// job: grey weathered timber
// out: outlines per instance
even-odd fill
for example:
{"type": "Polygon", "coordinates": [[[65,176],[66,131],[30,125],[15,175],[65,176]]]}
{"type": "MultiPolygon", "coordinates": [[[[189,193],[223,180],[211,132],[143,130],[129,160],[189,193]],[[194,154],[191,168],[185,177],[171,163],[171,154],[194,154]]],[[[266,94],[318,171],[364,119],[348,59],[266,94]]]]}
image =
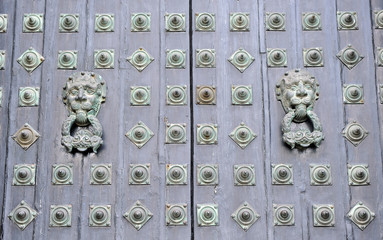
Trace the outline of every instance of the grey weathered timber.
{"type": "MultiPolygon", "coordinates": [[[[0,4],[0,14],[8,14],[7,32],[0,34],[0,50],[6,50],[5,70],[0,70],[0,88],[4,89],[0,111],[0,189],[1,209],[0,239],[274,239],[383,239],[383,232],[381,199],[383,198],[382,141],[382,109],[379,84],[383,84],[383,69],[377,62],[377,47],[383,47],[383,30],[375,28],[375,12],[383,9],[382,0],[287,0],[228,1],[224,0],[150,0],[146,1],[50,0],[2,0],[0,4]],[[61,127],[68,114],[62,99],[62,89],[69,75],[82,71],[94,72],[102,76],[107,86],[106,100],[97,116],[103,128],[103,144],[96,153],[89,151],[68,153],[61,143],[61,127]],[[318,148],[314,147],[291,149],[282,139],[281,121],[285,113],[276,96],[275,86],[286,72],[298,68],[305,70],[315,77],[320,85],[320,93],[314,109],[322,124],[325,138],[318,148]],[[23,200],[37,211],[37,216],[23,231],[9,219],[8,215],[23,200]],[[13,186],[14,164],[36,164],[35,186],[13,186]],[[375,218],[363,231],[349,219],[348,213],[360,201],[375,214],[375,218]],[[72,205],[71,227],[50,226],[50,205],[72,205]],[[28,149],[24,151],[11,137],[26,122],[40,134],[40,138],[28,149]],[[52,184],[52,167],[56,164],[71,164],[73,168],[73,184],[63,185],[52,184]],[[16,61],[31,46],[45,58],[44,62],[32,72],[28,72],[16,61]],[[367,137],[356,146],[342,136],[343,127],[355,120],[368,131],[367,137]],[[89,217],[91,205],[111,206],[110,226],[92,226],[89,217]],[[140,122],[144,124],[155,134],[139,148],[124,134],[140,122]],[[315,226],[313,205],[334,206],[335,225],[315,226]],[[363,86],[364,104],[343,104],[343,84],[358,84],[363,86]],[[368,165],[369,184],[357,186],[349,184],[348,165],[368,165]],[[40,87],[40,99],[37,106],[19,107],[19,87],[40,87]],[[350,43],[364,58],[350,70],[337,58],[337,53],[350,43]],[[134,226],[126,220],[126,212],[140,203],[153,214],[145,224],[134,226]],[[311,183],[310,165],[331,165],[331,184],[321,185],[311,183]],[[150,184],[130,184],[130,164],[148,164],[150,171],[150,184]],[[187,104],[172,105],[166,101],[167,85],[186,85],[187,104]],[[23,16],[32,13],[44,14],[43,32],[23,33],[23,16]],[[101,185],[92,183],[92,166],[96,164],[111,164],[111,183],[101,185]],[[251,86],[252,98],[251,104],[232,104],[232,85],[251,86]],[[337,11],[357,12],[358,29],[338,30],[337,11]],[[104,69],[94,65],[94,52],[101,49],[114,49],[114,67],[104,69]],[[77,70],[58,69],[58,54],[60,50],[77,51],[77,70]],[[126,59],[141,47],[155,59],[147,66],[138,70],[126,59]],[[79,14],[78,32],[62,33],[59,29],[60,14],[79,14]],[[198,165],[216,165],[218,170],[218,184],[201,184],[198,165]],[[167,204],[186,207],[187,222],[178,225],[167,221],[167,204]],[[150,86],[150,105],[131,104],[131,87],[150,86]],[[323,52],[324,66],[306,66],[302,49],[321,48],[323,52]],[[171,184],[166,175],[169,165],[186,166],[186,184],[171,184]],[[302,13],[320,13],[322,29],[313,31],[302,30],[302,13]],[[182,124],[186,130],[186,143],[176,143],[166,138],[168,124],[182,124]],[[132,30],[131,16],[138,13],[151,14],[150,31],[132,30]],[[268,65],[268,52],[270,48],[283,49],[287,54],[287,67],[268,65]],[[292,207],[294,211],[294,221],[281,226],[274,218],[274,207],[292,207]],[[257,136],[247,146],[230,134],[239,126],[247,126],[257,136]],[[293,180],[287,183],[273,182],[272,172],[278,164],[292,170],[293,180]],[[207,67],[197,66],[196,49],[214,49],[215,61],[207,67]],[[114,14],[114,25],[111,31],[96,31],[96,14],[114,14]],[[237,223],[239,207],[248,207],[256,212],[256,220],[250,227],[237,223]],[[265,22],[267,13],[284,13],[285,27],[278,29],[267,29],[265,22]],[[197,137],[199,126],[213,126],[217,125],[218,141],[203,141],[197,137]],[[167,50],[185,50],[185,66],[171,68],[167,56],[167,50]],[[211,13],[215,18],[215,27],[206,31],[195,25],[196,14],[211,13]],[[255,180],[247,184],[235,178],[236,167],[254,167],[255,180]],[[198,215],[202,208],[218,208],[218,221],[213,223],[201,222],[198,215]],[[254,59],[249,66],[241,67],[230,57],[238,50],[249,53],[254,59]],[[217,94],[215,100],[204,103],[197,100],[198,85],[207,87],[217,94]],[[165,25],[166,16],[174,13],[186,21],[180,28],[165,25]],[[242,27],[229,25],[239,12],[249,19],[249,26],[242,27]]],[[[309,122],[302,124],[312,130],[309,122]]]]}

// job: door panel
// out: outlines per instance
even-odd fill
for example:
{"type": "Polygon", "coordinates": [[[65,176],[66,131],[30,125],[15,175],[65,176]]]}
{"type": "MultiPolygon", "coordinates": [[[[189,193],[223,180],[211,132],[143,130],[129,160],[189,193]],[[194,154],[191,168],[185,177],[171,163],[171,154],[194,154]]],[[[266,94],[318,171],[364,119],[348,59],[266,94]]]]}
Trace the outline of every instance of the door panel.
{"type": "Polygon", "coordinates": [[[232,1],[173,0],[127,1],[7,1],[0,2],[0,14],[8,14],[7,32],[0,34],[0,50],[6,50],[5,70],[0,70],[0,86],[3,90],[0,123],[1,214],[1,239],[259,239],[377,239],[383,236],[380,206],[383,191],[382,182],[381,84],[383,73],[378,64],[378,47],[383,47],[383,30],[375,28],[375,12],[383,9],[382,1],[328,0],[319,2],[314,0],[232,1]],[[79,71],[93,71],[103,77],[108,88],[106,100],[97,116],[103,127],[103,144],[98,153],[88,152],[67,153],[61,142],[61,127],[68,114],[62,99],[62,90],[69,75],[79,71]],[[318,148],[292,149],[282,141],[281,121],[286,114],[276,96],[275,87],[286,71],[296,68],[304,69],[314,75],[320,85],[320,96],[313,109],[322,122],[325,139],[318,148]],[[20,230],[7,216],[23,200],[37,211],[37,217],[24,230],[20,230]],[[375,218],[362,232],[348,217],[349,210],[362,201],[375,214],[375,218]],[[154,215],[139,231],[123,217],[138,201],[154,215]],[[26,122],[41,135],[28,150],[24,150],[11,138],[26,122]],[[313,206],[322,204],[334,205],[335,225],[330,227],[316,227],[313,206]],[[36,179],[31,186],[14,186],[14,167],[21,164],[34,164],[36,179]],[[44,57],[44,62],[30,74],[16,60],[31,46],[44,57]],[[51,215],[54,205],[71,205],[71,227],[51,227],[51,215]],[[140,149],[125,134],[140,122],[144,123],[155,135],[140,149]],[[354,121],[360,123],[368,132],[367,137],[356,147],[342,136],[345,126],[354,121]],[[37,87],[41,91],[38,107],[19,107],[19,87],[37,87]],[[44,13],[44,27],[42,33],[23,33],[23,16],[30,13],[44,13]],[[331,170],[331,184],[324,186],[311,184],[310,169],[314,165],[328,165],[331,170]],[[91,205],[100,206],[110,205],[110,223],[103,227],[91,227],[91,205]],[[350,71],[336,55],[350,43],[364,58],[350,71]],[[337,11],[357,11],[358,30],[338,30],[337,11]],[[368,165],[369,184],[360,186],[349,185],[350,167],[355,165],[368,165]],[[343,93],[345,84],[359,84],[363,86],[363,104],[345,104],[343,93]],[[278,226],[274,215],[275,205],[289,205],[293,206],[294,222],[291,226],[278,226]],[[291,184],[274,185],[272,173],[276,163],[291,166],[293,177],[291,184]],[[79,14],[79,32],[59,33],[59,14],[79,14]],[[70,165],[73,172],[72,185],[53,184],[54,167],[58,164],[70,165]],[[138,71],[127,59],[137,50],[142,48],[155,59],[144,70],[138,71]],[[77,50],[77,69],[66,70],[58,69],[58,53],[64,50],[77,50]],[[92,184],[92,169],[101,164],[111,165],[111,183],[102,185],[92,184]],[[101,49],[114,50],[114,67],[107,69],[95,68],[95,51],[101,49]],[[150,183],[141,185],[131,184],[131,170],[138,163],[150,168],[150,183]],[[321,13],[321,31],[303,31],[302,26],[302,14],[309,12],[321,13]],[[310,67],[305,66],[303,49],[322,48],[324,66],[310,67]],[[259,217],[251,227],[235,223],[239,207],[250,207],[259,217]],[[150,13],[150,31],[138,32],[132,31],[131,17],[138,13],[150,13]],[[109,32],[96,32],[96,14],[114,14],[114,30],[109,32]],[[166,17],[173,13],[185,14],[185,29],[178,31],[167,31],[166,17]],[[281,31],[270,31],[265,19],[272,13],[284,13],[286,28],[281,31]],[[182,105],[169,104],[167,100],[169,91],[175,85],[183,87],[188,100],[182,105]],[[150,103],[142,106],[133,104],[132,95],[136,87],[150,87],[150,103]],[[286,66],[272,67],[268,62],[270,49],[285,49],[287,58],[286,66]],[[245,69],[237,69],[231,57],[237,50],[247,52],[255,60],[245,69]],[[206,13],[215,17],[215,31],[198,31],[195,18],[206,13]],[[172,166],[185,167],[187,175],[185,183],[172,185],[167,174],[172,166]],[[168,143],[172,124],[178,124],[186,130],[186,143],[168,143]],[[257,136],[245,146],[235,141],[235,129],[246,127],[257,136]],[[185,67],[169,68],[169,53],[172,49],[184,51],[185,67]],[[185,210],[186,219],[175,227],[169,219],[169,210],[174,204],[185,210]],[[249,19],[249,29],[237,31],[231,28],[231,22],[237,13],[244,13],[249,19]],[[251,104],[236,104],[233,94],[238,88],[251,89],[251,104]],[[206,166],[210,166],[218,176],[217,184],[201,183],[206,166]],[[254,174],[254,180],[247,184],[235,175],[245,169],[254,174]],[[215,58],[213,66],[200,67],[203,56],[200,52],[208,53],[215,58]],[[203,102],[204,88],[215,94],[213,102],[203,102]],[[210,213],[203,214],[210,206],[216,219],[211,223],[205,219],[210,213]],[[202,139],[210,133],[215,134],[215,126],[217,137],[210,142],[202,139]]]}

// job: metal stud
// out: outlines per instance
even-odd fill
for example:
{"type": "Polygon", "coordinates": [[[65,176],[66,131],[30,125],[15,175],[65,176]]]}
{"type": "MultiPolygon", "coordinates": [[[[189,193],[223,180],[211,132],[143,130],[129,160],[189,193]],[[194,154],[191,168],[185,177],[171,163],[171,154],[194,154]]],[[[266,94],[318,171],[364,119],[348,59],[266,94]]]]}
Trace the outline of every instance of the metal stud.
{"type": "Polygon", "coordinates": [[[237,222],[240,227],[246,232],[247,232],[250,227],[260,218],[260,215],[245,201],[244,203],[239,206],[239,207],[231,216],[234,221],[237,222]]]}
{"type": "Polygon", "coordinates": [[[360,84],[344,84],[343,87],[343,102],[346,104],[362,104],[364,103],[363,96],[363,86],[360,84]]]}
{"type": "Polygon", "coordinates": [[[14,166],[14,170],[13,185],[16,186],[30,186],[35,185],[35,168],[36,168],[35,164],[19,164],[21,165],[16,165],[14,166]]]}
{"type": "MultiPolygon", "coordinates": [[[[376,58],[377,56],[377,61],[378,67],[383,67],[383,48],[381,47],[377,47],[377,53],[376,58]]],[[[382,14],[383,16],[383,13],[382,14]]]]}
{"type": "Polygon", "coordinates": [[[131,89],[131,97],[130,104],[133,106],[146,106],[150,105],[151,96],[150,93],[150,86],[132,86],[131,89]]]}
{"type": "Polygon", "coordinates": [[[286,15],[285,13],[271,12],[272,13],[267,12],[266,15],[266,30],[269,31],[285,31],[286,24],[284,23],[286,22],[285,15],[286,15]]]}
{"type": "Polygon", "coordinates": [[[150,185],[150,164],[130,164],[129,177],[129,184],[132,185],[150,185]]]}
{"type": "Polygon", "coordinates": [[[0,108],[2,106],[3,94],[3,88],[0,87],[0,108]]]}
{"type": "Polygon", "coordinates": [[[198,31],[214,32],[215,30],[215,14],[211,13],[196,13],[195,16],[195,21],[196,27],[195,25],[195,30],[198,31]]]}
{"type": "Polygon", "coordinates": [[[187,225],[187,205],[186,203],[183,203],[179,204],[166,204],[166,225],[169,226],[178,226],[187,225]]]}
{"type": "Polygon", "coordinates": [[[0,33],[5,33],[7,31],[8,15],[6,14],[0,14],[0,33]]]}
{"type": "Polygon", "coordinates": [[[90,184],[93,185],[111,185],[112,179],[112,164],[92,164],[91,167],[91,173],[90,184]]]}
{"type": "Polygon", "coordinates": [[[73,70],[77,69],[77,53],[79,53],[75,50],[72,51],[68,50],[62,50],[58,52],[58,69],[73,70]]]}
{"type": "Polygon", "coordinates": [[[196,95],[197,93],[197,104],[204,105],[215,105],[216,103],[216,88],[215,86],[197,85],[196,90],[197,90],[196,95]]]}
{"type": "Polygon", "coordinates": [[[151,219],[153,215],[148,208],[143,205],[140,201],[136,201],[136,203],[131,207],[129,211],[128,211],[123,215],[126,220],[134,226],[137,231],[138,231],[151,219]]]}
{"type": "Polygon", "coordinates": [[[360,201],[353,206],[350,210],[347,215],[347,216],[359,229],[363,231],[375,218],[375,213],[370,210],[363,202],[360,201]]]}
{"type": "Polygon", "coordinates": [[[250,31],[250,24],[249,13],[244,13],[239,12],[235,13],[230,13],[230,31],[237,31],[235,32],[242,31],[250,31]]]}
{"type": "Polygon", "coordinates": [[[356,147],[368,136],[369,132],[360,124],[355,121],[351,122],[353,123],[349,123],[344,129],[343,128],[342,135],[356,147]]]}
{"type": "Polygon", "coordinates": [[[169,85],[167,86],[166,97],[166,101],[167,105],[174,105],[172,106],[179,105],[186,105],[187,103],[187,86],[185,85],[169,85]]]}
{"type": "Polygon", "coordinates": [[[154,133],[142,122],[140,121],[126,133],[126,137],[128,137],[130,141],[136,145],[139,149],[143,147],[154,135],[154,133]]]}
{"type": "Polygon", "coordinates": [[[95,32],[113,32],[114,30],[114,14],[96,14],[95,21],[95,32]]]}
{"type": "Polygon", "coordinates": [[[304,48],[303,50],[304,66],[307,67],[324,67],[323,52],[322,48],[307,48],[309,49],[304,48]]]}
{"type": "Polygon", "coordinates": [[[140,72],[144,70],[154,59],[145,49],[141,48],[140,48],[134,52],[133,53],[131,56],[127,57],[127,61],[128,61],[140,72]]]}
{"type": "Polygon", "coordinates": [[[52,227],[71,227],[72,217],[72,205],[51,205],[50,208],[50,221],[49,226],[52,227]]]}
{"type": "Polygon", "coordinates": [[[237,186],[255,186],[256,182],[255,176],[254,165],[252,164],[242,164],[240,165],[234,165],[234,185],[237,186]]]}
{"type": "Polygon", "coordinates": [[[198,178],[197,181],[198,185],[205,186],[211,186],[218,185],[219,180],[218,173],[218,165],[216,164],[200,164],[198,165],[197,166],[197,174],[198,178]]]}
{"type": "Polygon", "coordinates": [[[44,22],[43,14],[24,14],[23,25],[23,33],[32,33],[43,32],[43,28],[44,22]]]}
{"type": "Polygon", "coordinates": [[[151,29],[151,14],[149,13],[132,13],[131,16],[131,31],[134,32],[149,32],[151,29]]]}
{"type": "Polygon", "coordinates": [[[187,183],[187,166],[186,164],[182,165],[180,164],[167,164],[166,167],[166,184],[169,185],[186,185],[187,183]]]}
{"type": "Polygon", "coordinates": [[[245,149],[247,146],[249,144],[257,137],[255,133],[247,126],[242,122],[242,123],[233,130],[229,135],[232,140],[239,146],[243,149],[245,149]]]}
{"type": "Polygon", "coordinates": [[[313,208],[313,221],[314,227],[334,227],[335,225],[335,215],[334,206],[330,204],[326,204],[316,205],[314,203],[313,208]]]}
{"type": "Polygon", "coordinates": [[[186,52],[185,50],[175,49],[171,50],[167,49],[166,52],[166,68],[179,69],[184,69],[186,65],[185,63],[186,61],[186,52]]]}
{"type": "Polygon", "coordinates": [[[379,84],[378,86],[379,90],[379,95],[380,103],[383,104],[383,84],[379,84]]]}
{"type": "Polygon", "coordinates": [[[217,144],[218,142],[218,136],[217,131],[218,125],[216,124],[197,124],[197,144],[200,145],[208,145],[217,144]]]}
{"type": "Polygon", "coordinates": [[[55,185],[72,185],[73,183],[73,164],[54,164],[52,167],[52,183],[55,185]]]}
{"type": "Polygon", "coordinates": [[[186,31],[186,27],[185,14],[181,13],[166,13],[165,16],[165,23],[166,21],[165,27],[166,31],[171,32],[184,32],[186,31]]]}
{"type": "Polygon", "coordinates": [[[34,144],[40,136],[40,134],[35,130],[27,123],[25,123],[24,126],[19,129],[12,137],[13,140],[18,144],[25,150],[27,150],[30,146],[34,144]]]}
{"type": "Polygon", "coordinates": [[[322,165],[310,164],[310,185],[315,186],[320,185],[324,186],[327,185],[332,185],[332,182],[331,169],[330,165],[322,165]]]}
{"type": "Polygon", "coordinates": [[[375,15],[375,28],[378,29],[383,29],[383,10],[379,10],[381,11],[374,11],[375,15]]]}
{"type": "Polygon", "coordinates": [[[111,225],[111,205],[90,205],[89,222],[89,226],[92,227],[110,227],[111,225]]]}
{"type": "Polygon", "coordinates": [[[6,51],[4,50],[0,50],[0,70],[4,70],[5,68],[6,55],[6,51]]]}
{"type": "Polygon", "coordinates": [[[39,54],[36,50],[31,47],[23,53],[17,60],[18,63],[29,73],[31,73],[45,60],[44,57],[39,54]]]}
{"type": "Polygon", "coordinates": [[[59,27],[59,32],[61,33],[78,32],[79,24],[79,15],[77,14],[60,14],[59,27]]]}
{"type": "Polygon", "coordinates": [[[292,185],[293,183],[293,169],[292,165],[282,164],[272,164],[272,184],[275,185],[292,185]]]}
{"type": "Polygon", "coordinates": [[[234,66],[242,73],[254,62],[255,58],[249,53],[245,50],[243,48],[239,48],[238,50],[234,52],[228,60],[233,66],[234,66]]]}
{"type": "Polygon", "coordinates": [[[287,56],[286,49],[272,48],[267,48],[267,63],[268,67],[287,67],[287,56]]]}
{"type": "Polygon", "coordinates": [[[358,64],[364,57],[365,56],[361,56],[358,51],[354,48],[353,48],[351,44],[348,44],[348,46],[341,50],[337,55],[338,59],[350,70],[358,64]]]}
{"type": "Polygon", "coordinates": [[[198,226],[202,227],[205,226],[218,226],[219,224],[218,205],[219,204],[197,204],[197,218],[198,226]]]}
{"type": "Polygon", "coordinates": [[[338,30],[356,30],[358,29],[357,14],[356,12],[342,11],[338,11],[337,14],[338,30]]]}
{"type": "Polygon", "coordinates": [[[14,208],[8,216],[9,219],[18,226],[20,230],[24,230],[37,216],[37,211],[35,210],[28,204],[23,200],[23,201],[14,208]]]}
{"type": "Polygon", "coordinates": [[[165,143],[170,144],[181,144],[186,143],[186,123],[172,124],[168,123],[167,125],[166,123],[166,136],[165,143]]]}
{"type": "Polygon", "coordinates": [[[252,86],[250,85],[232,85],[232,104],[235,105],[251,105],[252,103],[252,86]]]}
{"type": "Polygon", "coordinates": [[[321,13],[309,12],[305,13],[302,13],[302,29],[305,31],[317,31],[322,29],[321,22],[321,13]]]}
{"type": "Polygon", "coordinates": [[[113,69],[114,67],[114,50],[112,49],[103,49],[101,50],[95,50],[94,53],[94,68],[97,69],[113,69]]]}
{"type": "Polygon", "coordinates": [[[199,68],[214,68],[216,67],[215,56],[215,50],[213,49],[196,49],[196,67],[199,68]]]}
{"type": "Polygon", "coordinates": [[[348,164],[348,181],[350,186],[356,186],[369,185],[370,183],[370,176],[367,164],[363,164],[353,165],[348,164]]]}
{"type": "Polygon", "coordinates": [[[295,225],[294,212],[294,207],[293,205],[285,204],[281,205],[275,204],[273,204],[274,216],[274,226],[288,226],[295,225]]]}
{"type": "Polygon", "coordinates": [[[19,106],[22,107],[27,107],[38,106],[39,104],[39,100],[40,88],[38,87],[20,87],[19,90],[19,106]]]}

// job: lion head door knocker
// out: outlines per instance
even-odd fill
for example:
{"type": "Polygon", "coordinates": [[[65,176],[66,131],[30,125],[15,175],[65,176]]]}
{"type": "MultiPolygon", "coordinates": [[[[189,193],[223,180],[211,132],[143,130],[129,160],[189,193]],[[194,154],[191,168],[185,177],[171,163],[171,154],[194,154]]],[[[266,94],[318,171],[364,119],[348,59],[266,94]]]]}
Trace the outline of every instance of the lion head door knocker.
{"type": "Polygon", "coordinates": [[[100,75],[90,72],[77,72],[69,77],[63,89],[63,102],[67,107],[69,114],[68,118],[63,122],[62,129],[62,143],[70,153],[74,148],[80,151],[86,151],[89,147],[96,153],[98,148],[103,144],[102,135],[102,125],[96,117],[100,109],[101,103],[105,102],[106,92],[106,87],[105,82],[100,75]]]}
{"type": "Polygon", "coordinates": [[[276,94],[277,98],[281,103],[286,114],[282,121],[283,141],[289,145],[293,149],[296,145],[304,148],[313,144],[318,148],[322,140],[324,140],[324,136],[322,130],[322,126],[318,117],[313,111],[314,103],[319,97],[319,84],[316,79],[307,72],[296,69],[285,73],[285,74],[276,85],[276,94]],[[292,130],[292,123],[306,125],[301,123],[310,120],[312,124],[312,132],[306,127],[298,127],[298,125],[292,130]]]}

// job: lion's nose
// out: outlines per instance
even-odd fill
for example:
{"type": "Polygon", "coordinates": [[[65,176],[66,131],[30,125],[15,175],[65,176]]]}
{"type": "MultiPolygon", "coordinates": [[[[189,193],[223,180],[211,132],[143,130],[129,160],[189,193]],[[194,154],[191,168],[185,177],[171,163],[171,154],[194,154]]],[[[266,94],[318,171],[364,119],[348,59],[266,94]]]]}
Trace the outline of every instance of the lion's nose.
{"type": "Polygon", "coordinates": [[[78,96],[77,94],[76,100],[85,100],[86,99],[84,95],[84,92],[82,88],[80,88],[79,91],[78,96]]]}
{"type": "Polygon", "coordinates": [[[299,85],[296,95],[302,97],[306,96],[307,94],[306,89],[304,87],[302,82],[300,82],[299,85]]]}

